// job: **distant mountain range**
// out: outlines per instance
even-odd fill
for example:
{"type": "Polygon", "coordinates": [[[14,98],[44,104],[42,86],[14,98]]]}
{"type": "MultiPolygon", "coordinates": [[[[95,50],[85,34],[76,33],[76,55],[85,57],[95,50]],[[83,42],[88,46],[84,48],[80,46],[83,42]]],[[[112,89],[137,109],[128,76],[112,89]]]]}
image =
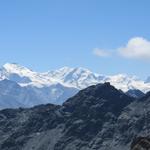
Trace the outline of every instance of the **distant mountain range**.
{"type": "MultiPolygon", "coordinates": [[[[139,137],[146,137],[150,135],[150,92],[146,94],[141,99],[137,99],[126,94],[110,85],[110,83],[103,83],[105,84],[100,84],[89,87],[81,91],[73,97],[69,99],[60,106],[51,104],[44,105],[40,105],[32,108],[6,109],[0,111],[0,149],[3,150],[130,150],[130,146],[134,150],[138,148],[143,143],[131,142],[135,139],[139,139],[139,137]]],[[[145,144],[146,142],[146,138],[145,139],[145,144]]]]}
{"type": "Polygon", "coordinates": [[[64,67],[60,69],[54,71],[50,71],[42,73],[37,72],[15,63],[8,63],[1,67],[0,72],[0,109],[5,108],[28,107],[34,106],[40,104],[52,103],[55,104],[62,104],[65,100],[74,95],[79,91],[89,86],[94,85],[101,83],[109,82],[117,88],[125,92],[127,92],[133,96],[137,97],[136,93],[139,94],[139,89],[143,93],[150,91],[150,82],[149,78],[145,81],[143,81],[134,76],[129,76],[124,74],[120,74],[111,76],[107,76],[98,74],[92,72],[87,69],[81,68],[74,68],[64,67]]]}

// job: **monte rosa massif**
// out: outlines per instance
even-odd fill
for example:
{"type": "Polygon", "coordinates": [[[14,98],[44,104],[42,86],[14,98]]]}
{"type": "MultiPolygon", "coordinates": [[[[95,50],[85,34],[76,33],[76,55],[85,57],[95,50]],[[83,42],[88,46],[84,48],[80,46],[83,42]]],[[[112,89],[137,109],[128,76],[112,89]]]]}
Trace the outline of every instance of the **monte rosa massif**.
{"type": "Polygon", "coordinates": [[[30,107],[41,104],[45,104],[49,103],[56,104],[61,104],[70,97],[74,96],[77,92],[87,87],[101,83],[110,82],[110,84],[114,86],[118,89],[131,95],[136,97],[136,94],[142,95],[150,90],[150,76],[144,81],[135,76],[129,76],[125,74],[119,74],[111,76],[108,76],[94,73],[87,69],[83,68],[74,68],[64,67],[57,70],[41,73],[33,71],[25,67],[15,63],[7,63],[1,67],[0,72],[0,109],[7,108],[30,107]]]}

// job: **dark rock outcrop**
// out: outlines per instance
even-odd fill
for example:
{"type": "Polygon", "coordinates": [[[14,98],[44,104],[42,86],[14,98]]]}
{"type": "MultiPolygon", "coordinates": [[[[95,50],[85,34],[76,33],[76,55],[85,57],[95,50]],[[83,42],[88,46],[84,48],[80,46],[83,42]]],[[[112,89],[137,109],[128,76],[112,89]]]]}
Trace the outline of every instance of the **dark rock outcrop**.
{"type": "Polygon", "coordinates": [[[136,100],[135,98],[128,96],[122,92],[116,89],[108,83],[103,84],[99,84],[95,86],[92,86],[81,91],[76,95],[68,100],[61,106],[49,104],[47,105],[42,105],[31,108],[25,109],[7,109],[0,111],[0,149],[5,150],[71,150],[105,150],[109,149],[114,150],[129,150],[130,146],[132,140],[139,136],[149,134],[150,125],[150,95],[149,93],[140,100],[136,100]]]}
{"type": "Polygon", "coordinates": [[[148,137],[139,137],[135,139],[134,139],[131,145],[131,150],[150,150],[150,138],[148,137]]]}

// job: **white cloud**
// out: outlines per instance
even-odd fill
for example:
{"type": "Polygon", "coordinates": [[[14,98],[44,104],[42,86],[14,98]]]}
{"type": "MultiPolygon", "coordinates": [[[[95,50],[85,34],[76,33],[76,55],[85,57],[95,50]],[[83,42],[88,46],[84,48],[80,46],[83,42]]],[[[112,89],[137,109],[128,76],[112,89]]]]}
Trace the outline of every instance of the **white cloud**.
{"type": "Polygon", "coordinates": [[[106,57],[110,56],[110,53],[107,51],[102,49],[96,48],[93,49],[93,54],[99,57],[106,57]]]}
{"type": "Polygon", "coordinates": [[[121,56],[128,58],[143,59],[150,59],[150,41],[147,40],[141,37],[134,37],[136,38],[131,38],[126,45],[126,46],[119,48],[118,51],[121,56]]]}

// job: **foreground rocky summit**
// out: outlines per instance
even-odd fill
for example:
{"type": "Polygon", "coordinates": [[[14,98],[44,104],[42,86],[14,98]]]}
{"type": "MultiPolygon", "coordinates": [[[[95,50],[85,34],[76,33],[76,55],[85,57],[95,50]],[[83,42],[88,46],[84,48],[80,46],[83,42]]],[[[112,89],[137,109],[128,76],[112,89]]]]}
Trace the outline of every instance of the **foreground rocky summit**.
{"type": "Polygon", "coordinates": [[[116,89],[108,83],[103,84],[99,84],[95,86],[92,86],[81,91],[76,95],[65,102],[62,106],[49,104],[47,105],[42,105],[27,109],[7,109],[0,111],[0,149],[3,150],[129,150],[130,148],[131,141],[137,137],[144,135],[145,136],[149,135],[150,113],[150,92],[140,99],[136,99],[125,94],[123,92],[116,89]]]}

